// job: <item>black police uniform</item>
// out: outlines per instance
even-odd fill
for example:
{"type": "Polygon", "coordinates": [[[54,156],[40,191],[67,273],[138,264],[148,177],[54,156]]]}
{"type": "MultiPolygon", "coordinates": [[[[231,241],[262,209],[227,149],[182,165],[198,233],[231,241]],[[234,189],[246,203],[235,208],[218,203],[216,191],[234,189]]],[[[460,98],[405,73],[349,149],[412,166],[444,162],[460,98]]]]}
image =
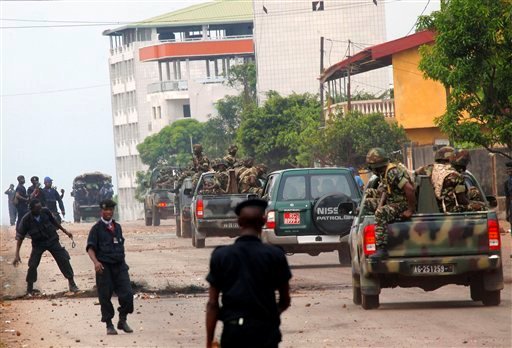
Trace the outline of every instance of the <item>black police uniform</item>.
{"type": "Polygon", "coordinates": [[[28,263],[29,268],[26,279],[27,283],[33,283],[37,281],[37,271],[42,255],[45,251],[49,251],[54,258],[62,274],[69,280],[73,280],[74,273],[70,263],[70,257],[65,248],[60,245],[57,229],[57,223],[52,214],[47,208],[42,208],[39,219],[31,213],[26,214],[21,221],[17,230],[16,239],[21,241],[28,235],[32,241],[32,251],[28,263]]]}
{"type": "Polygon", "coordinates": [[[128,271],[129,268],[125,261],[124,242],[121,225],[112,220],[110,227],[104,220],[99,220],[91,229],[88,238],[86,250],[91,248],[95,251],[96,257],[102,264],[104,268],[102,274],[96,273],[96,282],[99,301],[101,306],[102,322],[109,322],[113,318],[115,313],[111,300],[113,292],[117,294],[120,306],[118,309],[120,318],[126,318],[127,314],[133,313],[133,294],[128,271]]]}
{"type": "Polygon", "coordinates": [[[281,340],[279,311],[276,301],[275,291],[290,280],[292,275],[283,251],[275,246],[263,244],[257,236],[240,236],[233,245],[217,247],[212,254],[210,264],[210,271],[206,279],[212,286],[220,290],[222,294],[222,306],[220,310],[220,319],[224,322],[224,327],[221,337],[221,344],[222,348],[231,347],[277,347],[281,340]]]}
{"type": "Polygon", "coordinates": [[[57,203],[62,213],[65,211],[62,199],[56,189],[52,188],[43,188],[41,190],[43,199],[42,202],[43,206],[45,206],[52,212],[59,223],[62,221],[57,209],[57,203]]]}
{"type": "MultiPolygon", "coordinates": [[[[16,224],[16,229],[18,229],[20,223],[23,217],[27,214],[28,210],[28,202],[24,200],[20,199],[18,199],[18,203],[16,205],[17,212],[18,216],[16,224]]],[[[23,185],[19,184],[16,188],[16,193],[20,195],[21,197],[28,198],[26,189],[23,185]]]]}

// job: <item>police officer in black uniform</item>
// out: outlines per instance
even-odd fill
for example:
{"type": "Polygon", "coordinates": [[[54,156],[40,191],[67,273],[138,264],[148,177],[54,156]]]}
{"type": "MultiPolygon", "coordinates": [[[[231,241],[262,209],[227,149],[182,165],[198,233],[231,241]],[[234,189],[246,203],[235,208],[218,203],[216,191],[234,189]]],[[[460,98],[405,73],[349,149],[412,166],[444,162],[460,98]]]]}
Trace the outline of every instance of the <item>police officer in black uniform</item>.
{"type": "Polygon", "coordinates": [[[119,319],[117,328],[128,333],[134,332],[127,323],[127,315],[133,312],[133,295],[128,270],[129,268],[125,261],[124,242],[121,225],[113,220],[113,214],[116,203],[110,199],[106,199],[100,203],[101,213],[101,218],[91,229],[88,238],[86,249],[94,265],[96,276],[96,282],[99,300],[101,307],[101,321],[106,323],[107,331],[107,335],[116,335],[117,332],[113,325],[112,320],[115,314],[111,299],[113,292],[117,294],[120,307],[118,308],[119,314],[119,319]]]}
{"type": "Polygon", "coordinates": [[[263,244],[260,238],[262,228],[266,222],[265,211],[268,202],[260,199],[252,199],[241,202],[235,209],[241,231],[241,235],[233,245],[218,247],[212,253],[210,264],[210,271],[206,279],[210,284],[206,315],[207,337],[207,347],[212,347],[215,329],[217,320],[222,320],[224,324],[221,340],[222,348],[237,347],[277,347],[281,340],[280,325],[280,314],[290,306],[289,281],[292,275],[283,250],[274,246],[263,244]],[[279,291],[279,301],[276,302],[275,290],[279,291]],[[219,304],[219,297],[222,293],[222,308],[219,304]]]}
{"type": "Polygon", "coordinates": [[[20,249],[24,239],[28,235],[32,240],[32,250],[28,264],[29,267],[26,279],[27,283],[27,293],[30,295],[38,290],[34,290],[33,285],[37,280],[37,271],[43,252],[48,251],[51,253],[63,275],[68,279],[69,286],[69,290],[73,292],[80,291],[74,281],[74,273],[70,263],[70,258],[69,254],[59,242],[59,237],[57,233],[57,229],[62,230],[68,237],[72,239],[73,235],[61,226],[54,218],[52,214],[47,208],[43,208],[41,202],[37,199],[32,199],[29,204],[30,212],[24,216],[20,223],[16,234],[17,244],[15,258],[13,264],[15,267],[21,262],[20,253],[20,249]]]}

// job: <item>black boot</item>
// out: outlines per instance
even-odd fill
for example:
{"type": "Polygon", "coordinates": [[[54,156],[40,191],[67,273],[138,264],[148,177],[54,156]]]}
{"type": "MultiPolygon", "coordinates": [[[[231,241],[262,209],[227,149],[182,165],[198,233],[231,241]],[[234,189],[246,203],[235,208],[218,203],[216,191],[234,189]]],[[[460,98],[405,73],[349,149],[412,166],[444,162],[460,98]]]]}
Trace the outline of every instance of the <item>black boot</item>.
{"type": "Polygon", "coordinates": [[[117,327],[118,329],[122,330],[127,333],[132,333],[133,331],[127,323],[127,317],[125,316],[120,316],[119,321],[117,327]]]}
{"type": "Polygon", "coordinates": [[[33,294],[41,292],[39,290],[34,288],[33,285],[34,284],[30,282],[28,283],[27,284],[27,295],[33,295],[33,294]]]}
{"type": "Polygon", "coordinates": [[[117,335],[118,333],[114,327],[113,322],[109,320],[106,324],[106,329],[107,335],[117,335]]]}
{"type": "Polygon", "coordinates": [[[382,260],[387,259],[389,255],[388,254],[387,250],[383,248],[378,248],[375,254],[374,254],[370,256],[370,260],[374,261],[378,261],[382,260]]]}
{"type": "Polygon", "coordinates": [[[73,278],[72,278],[68,280],[69,287],[69,291],[72,292],[79,292],[79,289],[76,284],[73,278]]]}

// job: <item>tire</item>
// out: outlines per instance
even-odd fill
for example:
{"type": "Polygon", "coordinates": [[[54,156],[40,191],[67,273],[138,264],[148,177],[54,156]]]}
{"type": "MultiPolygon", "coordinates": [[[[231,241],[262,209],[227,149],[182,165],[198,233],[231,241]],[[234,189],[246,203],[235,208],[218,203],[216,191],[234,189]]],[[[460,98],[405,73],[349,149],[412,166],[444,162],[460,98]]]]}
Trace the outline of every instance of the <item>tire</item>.
{"type": "Polygon", "coordinates": [[[477,278],[479,279],[473,279],[470,284],[470,295],[472,300],[475,301],[482,301],[483,287],[482,278],[477,278]]]}
{"type": "Polygon", "coordinates": [[[149,216],[145,215],[145,226],[151,226],[152,224],[152,216],[149,216]]]}
{"type": "Polygon", "coordinates": [[[191,222],[189,221],[187,222],[186,220],[184,223],[183,219],[179,219],[181,220],[181,236],[184,238],[191,238],[192,236],[192,232],[191,222]]]}
{"type": "Polygon", "coordinates": [[[192,241],[192,246],[195,247],[196,247],[196,240],[195,229],[192,229],[192,233],[191,237],[192,241]]]}
{"type": "Polygon", "coordinates": [[[482,301],[485,306],[497,306],[500,304],[501,300],[500,293],[501,295],[501,290],[495,290],[491,291],[483,290],[482,295],[482,301]]]}
{"type": "Polygon", "coordinates": [[[196,239],[196,248],[204,248],[205,246],[205,239],[196,239]]]}
{"type": "Polygon", "coordinates": [[[357,274],[353,274],[352,277],[352,281],[353,299],[353,303],[356,305],[361,305],[362,301],[362,295],[360,286],[359,279],[360,276],[357,274]]]}
{"type": "Polygon", "coordinates": [[[361,302],[362,308],[366,310],[378,308],[380,304],[379,301],[379,295],[366,295],[362,293],[361,294],[361,302]]]}
{"type": "Polygon", "coordinates": [[[160,216],[158,211],[157,208],[153,207],[152,214],[152,222],[153,226],[159,226],[160,224],[160,216]]]}
{"type": "Polygon", "coordinates": [[[341,266],[347,266],[345,267],[351,266],[351,261],[350,248],[348,244],[349,243],[343,243],[338,251],[338,256],[339,262],[341,266]]]}
{"type": "Polygon", "coordinates": [[[176,217],[176,227],[175,225],[176,231],[176,235],[178,238],[182,236],[181,229],[181,220],[178,214],[176,217]]]}

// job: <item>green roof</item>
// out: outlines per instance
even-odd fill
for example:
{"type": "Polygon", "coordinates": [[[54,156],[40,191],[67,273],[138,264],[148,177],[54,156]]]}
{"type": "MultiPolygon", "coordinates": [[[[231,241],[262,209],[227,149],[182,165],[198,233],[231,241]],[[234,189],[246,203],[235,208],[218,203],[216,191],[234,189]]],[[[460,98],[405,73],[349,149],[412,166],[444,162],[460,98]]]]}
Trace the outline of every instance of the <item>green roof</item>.
{"type": "Polygon", "coordinates": [[[232,23],[249,22],[253,22],[253,9],[252,0],[214,0],[216,1],[207,2],[195,5],[145,20],[137,22],[115,29],[104,31],[105,35],[111,34],[124,29],[133,28],[166,27],[186,26],[191,25],[222,24],[232,23]]]}

